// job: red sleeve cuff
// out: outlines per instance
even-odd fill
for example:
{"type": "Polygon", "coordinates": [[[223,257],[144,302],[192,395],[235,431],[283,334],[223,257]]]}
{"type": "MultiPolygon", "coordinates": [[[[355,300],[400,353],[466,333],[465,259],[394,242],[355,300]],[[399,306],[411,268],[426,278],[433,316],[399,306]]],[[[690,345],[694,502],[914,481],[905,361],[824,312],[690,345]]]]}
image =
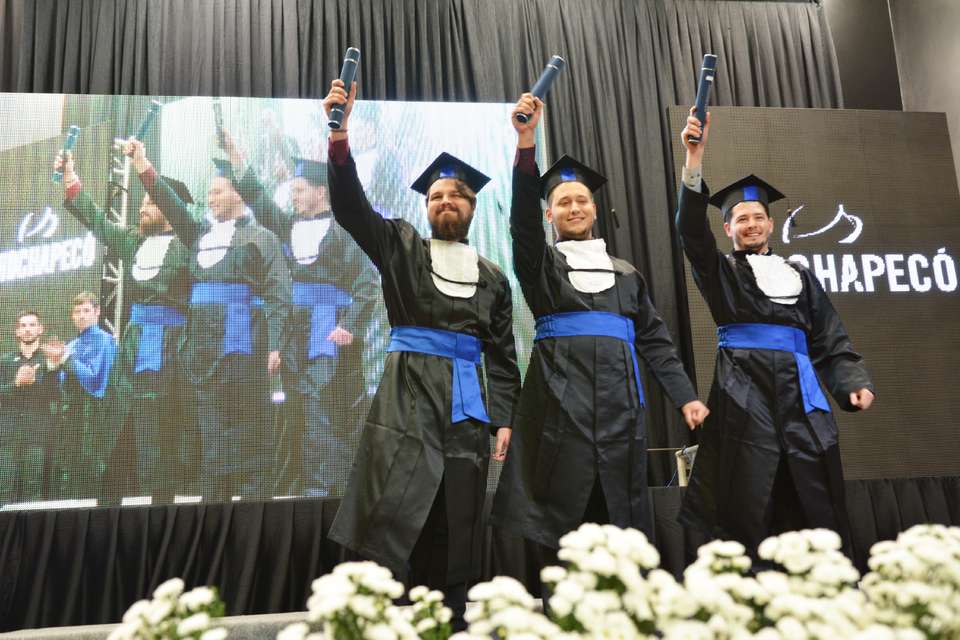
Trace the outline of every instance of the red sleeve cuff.
{"type": "Polygon", "coordinates": [[[78,180],[65,190],[65,196],[66,200],[71,201],[76,198],[80,191],[82,187],[82,183],[78,180]]]}
{"type": "Polygon", "coordinates": [[[144,172],[139,174],[141,182],[146,190],[152,189],[159,175],[155,167],[150,165],[144,172]]]}
{"type": "Polygon", "coordinates": [[[515,157],[514,166],[518,169],[532,175],[540,175],[536,163],[536,146],[528,148],[518,148],[515,157]]]}
{"type": "Polygon", "coordinates": [[[330,140],[328,150],[330,161],[338,165],[344,165],[348,163],[350,158],[349,138],[335,141],[330,140]]]}

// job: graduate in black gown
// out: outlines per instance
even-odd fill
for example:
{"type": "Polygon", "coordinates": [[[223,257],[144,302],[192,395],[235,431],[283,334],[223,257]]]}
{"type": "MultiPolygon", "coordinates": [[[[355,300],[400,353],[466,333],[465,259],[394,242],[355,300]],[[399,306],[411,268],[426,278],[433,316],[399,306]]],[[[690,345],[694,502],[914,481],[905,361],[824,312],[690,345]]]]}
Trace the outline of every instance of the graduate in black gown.
{"type": "MultiPolygon", "coordinates": [[[[175,235],[169,223],[147,193],[141,205],[137,227],[109,221],[105,213],[88,195],[75,172],[72,154],[68,151],[58,157],[54,167],[64,169],[65,208],[72,214],[121,260],[124,267],[125,298],[131,303],[130,317],[124,329],[116,362],[117,394],[110,419],[117,421],[118,433],[130,429],[136,442],[134,482],[129,479],[131,461],[119,459],[130,452],[118,452],[108,461],[104,479],[105,499],[114,502],[127,495],[151,495],[154,504],[173,503],[176,477],[179,473],[177,446],[179,442],[183,385],[177,352],[190,298],[190,252],[175,235]]],[[[170,185],[185,204],[194,202],[184,184],[174,180],[159,177],[170,185]]]]}
{"type": "Polygon", "coordinates": [[[348,466],[356,450],[360,424],[352,419],[351,407],[366,390],[350,382],[363,381],[362,363],[357,350],[349,348],[362,341],[379,293],[378,274],[356,243],[334,219],[329,208],[326,184],[326,163],[296,157],[291,187],[293,212],[282,211],[253,170],[246,164],[230,133],[221,130],[224,147],[239,178],[237,185],[239,193],[254,212],[259,223],[274,232],[281,241],[292,278],[293,298],[283,342],[281,372],[283,383],[283,429],[278,436],[279,464],[288,470],[281,489],[312,497],[339,497],[343,491],[344,467],[348,466]],[[352,356],[351,363],[340,362],[344,351],[352,356]],[[357,375],[337,375],[350,367],[357,375]]]}
{"type": "Polygon", "coordinates": [[[639,529],[650,535],[650,518],[647,497],[647,443],[642,390],[637,365],[642,358],[692,429],[707,413],[687,376],[668,331],[649,300],[645,280],[633,266],[608,254],[603,240],[591,235],[596,216],[593,194],[607,179],[565,155],[541,177],[535,162],[535,131],[542,109],[542,102],[525,93],[510,115],[518,136],[518,151],[514,166],[511,217],[514,265],[526,301],[537,320],[537,334],[515,421],[512,452],[503,469],[490,520],[496,527],[544,545],[547,563],[551,561],[550,549],[558,549],[560,537],[587,521],[639,529]],[[540,199],[547,199],[546,220],[554,225],[558,238],[554,246],[546,243],[540,199]],[[520,112],[534,115],[523,125],[514,116],[520,112]]]}
{"type": "Polygon", "coordinates": [[[696,282],[716,322],[720,339],[709,405],[711,413],[704,426],[695,463],[680,514],[680,522],[716,536],[741,542],[757,562],[756,549],[765,537],[796,529],[822,527],[838,531],[849,556],[849,534],[837,428],[817,375],[841,408],[850,412],[868,408],[874,397],[873,388],[862,357],[853,350],[848,334],[817,278],[806,268],[775,255],[768,243],[774,224],[768,205],[784,196],[752,174],[711,196],[702,178],[702,161],[709,130],[709,113],[702,127],[692,110],[681,136],[687,150],[676,224],[696,282]],[[733,256],[727,257],[717,244],[707,216],[708,203],[723,211],[726,233],[733,241],[733,256]],[[700,144],[691,143],[688,138],[702,136],[700,144]]]}
{"type": "Polygon", "coordinates": [[[156,203],[178,236],[191,252],[191,299],[180,354],[189,383],[196,386],[202,459],[199,477],[205,500],[229,500],[236,495],[246,498],[267,498],[274,489],[275,447],[273,412],[269,410],[269,375],[279,372],[281,340],[291,297],[291,277],[277,235],[258,224],[237,191],[230,175],[221,173],[212,178],[208,192],[208,212],[205,220],[195,220],[169,185],[161,179],[147,158],[140,141],[129,142],[129,154],[152,201],[156,203]]]}
{"type": "Polygon", "coordinates": [[[480,577],[481,519],[486,487],[491,434],[496,436],[495,459],[504,459],[520,385],[512,327],[511,289],[504,273],[465,242],[476,205],[476,191],[490,179],[449,155],[443,153],[412,187],[425,195],[433,239],[424,239],[407,221],[383,219],[367,201],[349,150],[346,129],[355,94],[355,83],[348,96],[338,79],[323,103],[328,113],[334,104],[346,104],[342,130],[331,131],[328,172],[331,207],[336,218],[380,270],[384,300],[392,330],[383,374],[364,428],[359,449],[340,509],[329,535],[334,540],[398,572],[409,563],[412,581],[443,590],[454,613],[453,629],[463,628],[466,582],[480,577]],[[484,393],[479,381],[481,351],[488,386],[484,393]]]}

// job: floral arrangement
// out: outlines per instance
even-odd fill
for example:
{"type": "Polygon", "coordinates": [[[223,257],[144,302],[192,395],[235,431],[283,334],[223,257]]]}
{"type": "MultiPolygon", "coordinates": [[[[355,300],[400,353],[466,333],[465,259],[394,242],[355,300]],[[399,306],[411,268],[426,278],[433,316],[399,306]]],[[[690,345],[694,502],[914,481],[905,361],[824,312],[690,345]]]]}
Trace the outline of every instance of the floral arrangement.
{"type": "MultiPolygon", "coordinates": [[[[540,575],[550,592],[545,614],[536,610],[536,601],[517,580],[501,576],[469,590],[468,631],[451,636],[451,640],[576,640],[599,639],[732,640],[960,640],[960,529],[933,525],[915,526],[894,540],[873,546],[869,573],[862,578],[841,551],[839,535],[822,529],[786,533],[763,541],[757,555],[781,569],[751,573],[751,561],[738,542],[715,541],[699,548],[697,560],[685,570],[682,583],[659,567],[659,554],[640,531],[587,524],[562,538],[558,556],[566,567],[545,567],[540,575]]],[[[411,608],[392,604],[404,591],[387,570],[368,562],[340,564],[332,573],[315,581],[308,605],[310,624],[289,625],[277,640],[365,639],[372,640],[444,640],[450,636],[450,611],[442,606],[442,594],[419,587],[410,591],[411,608]]]]}
{"type": "Polygon", "coordinates": [[[312,585],[313,592],[307,603],[309,623],[296,623],[289,625],[278,634],[278,640],[415,640],[444,640],[450,636],[451,610],[442,604],[443,593],[422,587],[411,589],[409,595],[412,607],[398,607],[392,602],[404,594],[404,585],[394,580],[390,571],[372,562],[352,562],[338,565],[332,572],[315,580],[312,585]]]}
{"type": "Polygon", "coordinates": [[[185,583],[179,578],[173,578],[158,586],[154,592],[152,600],[141,600],[133,604],[123,616],[122,624],[109,635],[107,640],[183,640],[189,638],[196,640],[225,640],[228,631],[222,628],[210,628],[213,618],[223,617],[224,605],[219,599],[216,589],[211,587],[198,587],[184,594],[185,583]]]}

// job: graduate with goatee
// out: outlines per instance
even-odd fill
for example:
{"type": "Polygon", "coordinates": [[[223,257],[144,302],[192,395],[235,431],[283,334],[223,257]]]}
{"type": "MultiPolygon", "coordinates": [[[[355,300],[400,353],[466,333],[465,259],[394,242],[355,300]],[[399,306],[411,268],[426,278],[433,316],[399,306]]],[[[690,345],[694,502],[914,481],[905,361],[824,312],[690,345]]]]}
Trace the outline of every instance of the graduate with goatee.
{"type": "MultiPolygon", "coordinates": [[[[130,470],[132,460],[108,459],[104,480],[104,500],[114,502],[124,496],[151,495],[154,504],[173,503],[175,483],[179,473],[178,450],[183,389],[177,352],[189,302],[191,283],[189,268],[191,256],[149,194],[145,194],[139,210],[138,224],[134,227],[110,221],[83,188],[70,151],[59,153],[53,167],[63,169],[64,206],[72,214],[121,260],[126,270],[124,277],[125,299],[131,303],[130,317],[123,332],[116,363],[117,387],[116,403],[108,419],[117,421],[117,438],[124,429],[133,430],[136,443],[135,468],[130,470]]],[[[170,186],[186,204],[194,202],[184,184],[170,178],[157,178],[170,186]]]]}
{"type": "Polygon", "coordinates": [[[441,154],[411,187],[424,195],[433,238],[425,239],[405,220],[384,220],[367,202],[349,149],[347,129],[356,91],[355,82],[348,93],[337,79],[324,102],[328,115],[334,105],[345,105],[342,129],[330,131],[328,171],[331,206],[336,218],[380,270],[384,300],[392,330],[384,370],[362,437],[347,489],[329,537],[399,573],[409,562],[411,582],[442,590],[454,615],[453,630],[462,630],[467,582],[479,578],[481,546],[484,538],[481,520],[486,488],[491,435],[496,437],[495,459],[504,460],[510,437],[510,427],[520,387],[512,326],[512,303],[509,282],[501,269],[478,254],[465,240],[476,209],[476,193],[490,179],[447,153],[441,154]],[[488,385],[485,394],[480,386],[481,352],[488,385]]]}
{"type": "Polygon", "coordinates": [[[505,465],[495,499],[491,524],[540,544],[545,564],[554,564],[560,537],[586,522],[632,527],[651,534],[647,476],[647,446],[644,397],[638,367],[643,360],[692,430],[707,414],[685,372],[667,328],[651,304],[644,279],[631,264],[607,254],[605,243],[592,234],[597,215],[593,193],[608,181],[602,175],[565,155],[541,177],[535,161],[535,131],[544,107],[539,99],[524,93],[510,115],[519,139],[514,168],[511,214],[514,266],[525,299],[535,317],[537,333],[514,425],[514,450],[505,465]],[[547,244],[540,199],[547,200],[546,219],[557,232],[556,244],[547,244]],[[533,114],[525,124],[516,120],[517,113],[533,114]]]}
{"type": "Polygon", "coordinates": [[[854,351],[845,328],[814,273],[773,253],[769,241],[775,224],[769,206],[784,197],[778,190],[752,174],[711,195],[702,177],[702,163],[709,132],[709,113],[702,124],[691,111],[681,135],[686,151],[676,224],[695,280],[718,327],[719,342],[713,384],[708,403],[712,413],[705,423],[690,481],[681,509],[680,522],[718,537],[741,542],[760,569],[757,547],[767,537],[802,528],[829,528],[840,534],[846,554],[851,554],[837,427],[817,375],[843,410],[854,411],[870,408],[875,394],[862,357],[854,351]],[[734,251],[729,258],[718,245],[708,218],[708,203],[720,209],[734,251]]]}

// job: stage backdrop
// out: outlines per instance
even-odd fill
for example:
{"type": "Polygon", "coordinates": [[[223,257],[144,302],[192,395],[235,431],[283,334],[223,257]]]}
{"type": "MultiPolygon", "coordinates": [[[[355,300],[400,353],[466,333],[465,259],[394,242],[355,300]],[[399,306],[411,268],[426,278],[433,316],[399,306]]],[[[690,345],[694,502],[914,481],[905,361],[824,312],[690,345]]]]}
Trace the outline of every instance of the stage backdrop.
{"type": "MultiPolygon", "coordinates": [[[[849,479],[960,475],[960,458],[956,454],[955,398],[960,397],[960,297],[957,262],[960,258],[960,203],[945,115],[935,113],[713,107],[703,171],[704,180],[713,192],[753,172],[788,196],[770,207],[775,226],[770,245],[777,254],[806,266],[816,274],[850,334],[854,348],[863,355],[876,388],[876,401],[867,412],[845,413],[830,398],[839,428],[845,475],[849,479]]],[[[717,342],[716,327],[687,267],[687,286],[698,386],[704,397],[710,388],[717,342]]],[[[690,107],[670,107],[669,115],[675,135],[673,150],[678,188],[685,152],[679,137],[690,107]]],[[[714,232],[721,248],[732,248],[719,209],[709,207],[714,232]]]]}
{"type": "MultiPolygon", "coordinates": [[[[212,97],[93,96],[0,94],[0,312],[0,347],[5,354],[16,350],[15,323],[21,311],[36,310],[46,328],[46,335],[71,340],[77,333],[69,318],[74,295],[86,289],[102,295],[104,327],[120,333],[128,318],[130,301],[112,284],[102,282],[102,264],[111,260],[107,249],[63,207],[63,186],[51,181],[53,160],[72,124],[81,127],[74,149],[78,174],[95,202],[105,207],[110,199],[109,176],[123,169],[125,160],[113,143],[135,132],[154,99],[163,105],[144,137],[147,153],[162,174],[184,181],[197,202],[191,212],[198,218],[206,214],[206,192],[214,170],[213,157],[227,157],[217,144],[212,97]]],[[[350,145],[370,202],[384,217],[406,219],[428,238],[429,228],[423,197],[408,187],[441,151],[448,151],[493,178],[480,194],[469,240],[479,253],[503,267],[513,286],[517,351],[523,369],[532,346],[533,322],[513,273],[508,218],[516,134],[509,122],[510,104],[374,102],[359,101],[350,119],[350,145]]],[[[222,98],[224,124],[242,148],[250,165],[281,207],[291,211],[290,190],[296,158],[326,160],[328,129],[322,103],[317,100],[222,98]]],[[[338,374],[360,380],[357,393],[330,399],[334,437],[347,441],[350,451],[326,467],[337,477],[335,498],[345,485],[363,418],[380,376],[389,330],[382,299],[378,299],[356,344],[342,349],[338,374]]],[[[60,465],[53,459],[53,477],[46,491],[33,482],[22,494],[11,489],[13,474],[0,472],[4,509],[94,506],[98,486],[65,489],[60,465]]],[[[275,489],[266,497],[299,495],[298,436],[284,431],[283,404],[276,404],[275,423],[260,425],[276,432],[280,447],[269,463],[275,489]]],[[[183,429],[171,428],[163,437],[176,439],[181,459],[165,461],[177,467],[182,481],[176,489],[178,503],[200,500],[194,483],[196,428],[187,417],[183,429]]],[[[92,451],[95,428],[83,423],[85,450],[102,458],[101,468],[116,463],[135,468],[132,434],[121,435],[116,453],[92,451]]],[[[26,467],[40,472],[47,456],[61,456],[56,446],[14,447],[12,439],[0,438],[3,460],[27,455],[26,467]]],[[[126,223],[135,228],[144,190],[131,167],[126,200],[126,223]]],[[[144,491],[132,489],[123,504],[149,504],[152,498],[144,491]]],[[[269,402],[272,389],[248,389],[249,403],[269,402]]],[[[545,167],[546,143],[538,138],[539,164],[545,167]]],[[[182,407],[170,407],[170,416],[190,416],[182,407]]],[[[51,423],[51,439],[66,426],[51,423]]],[[[113,200],[117,213],[123,213],[122,198],[113,200]]],[[[500,469],[494,468],[489,480],[494,487],[500,469]]]]}

